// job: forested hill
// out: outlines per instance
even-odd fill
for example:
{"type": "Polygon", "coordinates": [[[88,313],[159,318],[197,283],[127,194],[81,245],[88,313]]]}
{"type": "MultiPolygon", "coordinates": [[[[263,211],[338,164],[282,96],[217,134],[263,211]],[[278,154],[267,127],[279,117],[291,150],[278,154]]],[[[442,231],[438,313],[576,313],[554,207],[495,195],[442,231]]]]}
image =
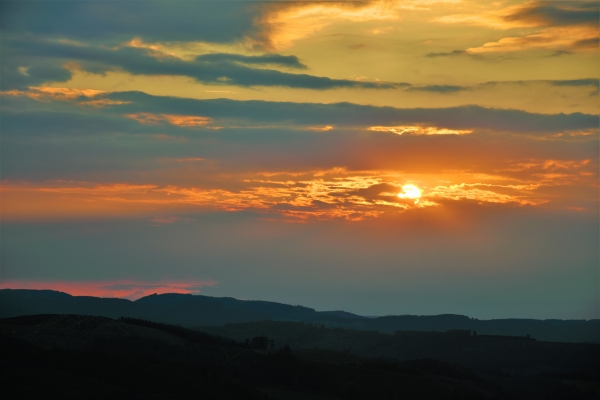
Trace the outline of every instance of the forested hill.
{"type": "Polygon", "coordinates": [[[600,320],[556,320],[508,319],[480,320],[459,315],[418,316],[414,315],[392,316],[369,318],[341,311],[318,312],[310,308],[265,301],[250,301],[197,295],[175,294],[152,295],[133,301],[122,299],[75,296],[60,292],[48,290],[17,290],[5,289],[0,291],[0,318],[37,314],[80,314],[102,316],[111,318],[128,317],[141,318],[154,321],[185,326],[216,326],[226,324],[269,320],[319,323],[329,327],[338,327],[392,333],[399,330],[416,331],[445,331],[453,329],[473,330],[480,334],[497,335],[526,336],[545,341],[576,342],[593,342],[600,343],[600,320]]]}

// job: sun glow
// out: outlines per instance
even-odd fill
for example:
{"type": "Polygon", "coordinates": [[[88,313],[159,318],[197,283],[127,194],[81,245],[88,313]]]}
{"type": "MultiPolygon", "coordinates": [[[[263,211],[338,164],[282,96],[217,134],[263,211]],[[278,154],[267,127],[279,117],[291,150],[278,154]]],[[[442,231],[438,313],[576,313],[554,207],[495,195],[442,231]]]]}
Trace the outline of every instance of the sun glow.
{"type": "Polygon", "coordinates": [[[420,196],[421,198],[421,192],[419,188],[414,185],[410,184],[407,184],[403,186],[402,187],[403,192],[396,195],[400,198],[405,199],[415,199],[415,203],[416,205],[419,201],[420,196]]]}

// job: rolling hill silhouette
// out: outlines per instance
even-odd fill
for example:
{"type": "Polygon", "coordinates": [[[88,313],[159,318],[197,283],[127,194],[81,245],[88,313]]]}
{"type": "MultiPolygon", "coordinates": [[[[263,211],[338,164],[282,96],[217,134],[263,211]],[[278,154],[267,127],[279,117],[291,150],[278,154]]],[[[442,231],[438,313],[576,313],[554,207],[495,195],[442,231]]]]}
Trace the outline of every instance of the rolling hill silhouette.
{"type": "Polygon", "coordinates": [[[190,327],[201,326],[218,326],[226,324],[263,321],[268,320],[316,323],[331,327],[392,333],[400,330],[411,331],[446,331],[456,329],[476,331],[480,334],[518,336],[528,335],[539,340],[562,342],[600,342],[600,320],[556,320],[510,319],[479,320],[465,316],[449,314],[432,316],[420,316],[410,315],[369,318],[342,311],[330,311],[318,312],[311,308],[266,301],[237,300],[233,298],[183,294],[166,294],[146,296],[135,301],[122,299],[75,296],[51,290],[17,290],[5,289],[0,291],[0,318],[37,314],[76,314],[102,316],[111,318],[130,317],[190,327]]]}
{"type": "Polygon", "coordinates": [[[15,394],[17,398],[58,397],[68,399],[94,398],[157,399],[185,398],[200,395],[212,399],[323,399],[437,399],[474,400],[597,399],[600,368],[600,344],[540,342],[526,337],[475,335],[468,331],[424,332],[399,331],[394,335],[337,328],[326,328],[323,324],[275,321],[251,322],[220,327],[192,329],[134,318],[111,318],[85,315],[39,314],[0,319],[0,382],[5,393],[15,394]],[[273,339],[261,335],[270,331],[278,345],[273,347],[273,339]],[[285,340],[291,340],[292,345],[283,344],[285,340]],[[243,336],[256,333],[262,336],[243,336]]]}

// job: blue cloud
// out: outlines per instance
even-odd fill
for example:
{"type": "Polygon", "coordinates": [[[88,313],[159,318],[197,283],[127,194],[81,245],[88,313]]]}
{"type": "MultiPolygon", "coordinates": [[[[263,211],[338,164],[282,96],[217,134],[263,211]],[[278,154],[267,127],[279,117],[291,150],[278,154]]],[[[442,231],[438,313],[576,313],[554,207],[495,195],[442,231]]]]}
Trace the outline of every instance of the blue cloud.
{"type": "Polygon", "coordinates": [[[409,86],[404,83],[386,83],[364,82],[284,72],[272,69],[251,67],[272,65],[305,69],[306,67],[294,56],[284,56],[276,54],[256,56],[248,56],[233,54],[204,54],[191,61],[185,61],[175,57],[154,57],[149,50],[129,47],[114,49],[96,46],[84,46],[47,40],[27,38],[17,38],[3,41],[2,80],[2,90],[30,86],[48,80],[64,80],[71,76],[67,69],[60,73],[60,65],[70,61],[76,62],[86,71],[98,73],[114,70],[123,70],[135,75],[172,75],[189,77],[203,83],[245,86],[279,86],[314,89],[326,89],[344,87],[383,89],[409,86]],[[39,74],[25,75],[20,71],[24,70],[52,70],[54,74],[39,74]]]}

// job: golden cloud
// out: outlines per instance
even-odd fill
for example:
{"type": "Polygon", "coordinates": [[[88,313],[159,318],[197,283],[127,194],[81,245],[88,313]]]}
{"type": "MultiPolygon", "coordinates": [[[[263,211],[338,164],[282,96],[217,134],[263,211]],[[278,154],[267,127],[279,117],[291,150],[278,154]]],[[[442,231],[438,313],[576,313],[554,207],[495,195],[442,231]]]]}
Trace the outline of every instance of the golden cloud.
{"type": "MultiPolygon", "coordinates": [[[[485,204],[505,204],[537,206],[556,200],[556,194],[545,195],[539,190],[569,184],[568,174],[586,168],[590,162],[542,160],[515,166],[521,170],[533,170],[527,173],[534,178],[524,182],[520,179],[463,172],[411,176],[391,171],[348,171],[344,169],[334,169],[322,171],[306,171],[300,175],[283,172],[250,174],[245,176],[223,176],[221,180],[222,187],[210,187],[120,183],[104,184],[58,181],[41,184],[5,184],[0,187],[3,199],[2,218],[10,220],[29,220],[148,216],[153,223],[171,223],[180,221],[174,217],[178,213],[188,213],[212,211],[225,211],[232,212],[248,210],[289,220],[328,219],[341,219],[356,221],[417,209],[439,208],[444,202],[467,200],[485,204]],[[397,195],[413,184],[419,191],[418,203],[413,197],[401,198],[397,195]]],[[[201,161],[196,158],[175,160],[183,163],[201,161]]],[[[562,197],[569,199],[567,190],[562,197]]],[[[595,176],[587,176],[588,181],[595,176]]]]}
{"type": "Polygon", "coordinates": [[[306,128],[307,130],[318,131],[328,131],[334,129],[334,127],[330,125],[325,125],[327,126],[315,126],[306,128]]]}
{"type": "Polygon", "coordinates": [[[313,34],[331,24],[338,21],[347,21],[360,22],[376,20],[393,20],[399,18],[399,10],[408,6],[403,2],[379,0],[366,2],[277,2],[267,3],[264,7],[264,13],[256,22],[260,30],[258,34],[248,39],[251,45],[278,50],[291,46],[293,42],[313,34]]]}
{"type": "Polygon", "coordinates": [[[201,116],[180,115],[170,114],[137,113],[133,114],[125,114],[126,117],[133,119],[142,124],[149,125],[157,125],[165,122],[174,125],[184,127],[197,127],[207,125],[213,122],[212,118],[201,116]]]}
{"type": "Polygon", "coordinates": [[[540,28],[522,35],[506,37],[494,42],[488,42],[481,46],[467,49],[466,53],[477,54],[541,49],[578,51],[583,50],[597,50],[600,33],[597,20],[598,8],[597,3],[581,1],[569,2],[554,2],[532,1],[526,3],[483,12],[477,9],[473,14],[459,14],[443,16],[433,20],[437,22],[456,24],[470,24],[481,25],[496,29],[506,30],[516,28],[540,28]]]}
{"type": "Polygon", "coordinates": [[[172,51],[166,46],[162,44],[152,44],[146,43],[139,37],[137,37],[124,44],[125,47],[129,47],[138,48],[149,50],[152,56],[158,58],[165,58],[172,57],[183,58],[176,54],[178,53],[172,51]]]}
{"type": "Polygon", "coordinates": [[[469,200],[475,200],[482,203],[515,203],[521,205],[538,205],[546,203],[549,200],[533,198],[530,194],[509,194],[496,190],[490,190],[494,188],[501,189],[510,189],[517,192],[530,191],[537,189],[540,185],[498,185],[479,183],[474,183],[470,184],[464,183],[444,186],[437,186],[429,190],[428,197],[432,199],[469,200]]]}
{"type": "Polygon", "coordinates": [[[132,102],[126,101],[122,101],[107,99],[93,99],[97,96],[108,92],[105,91],[89,89],[46,87],[30,87],[28,91],[18,90],[1,91],[0,95],[6,96],[23,97],[28,97],[35,100],[42,101],[54,100],[61,101],[68,101],[79,100],[86,97],[90,100],[80,101],[75,104],[83,106],[102,107],[113,105],[118,105],[129,104],[132,102]]]}
{"type": "Polygon", "coordinates": [[[406,134],[417,135],[462,135],[469,134],[473,132],[472,130],[460,130],[441,128],[436,127],[432,126],[420,126],[416,125],[414,126],[374,126],[367,128],[369,131],[384,132],[389,132],[394,133],[400,135],[406,134]]]}
{"type": "Polygon", "coordinates": [[[547,29],[542,31],[523,36],[502,38],[499,41],[486,43],[479,47],[469,48],[464,51],[470,54],[479,54],[503,52],[509,52],[540,49],[545,50],[594,50],[598,48],[598,38],[600,34],[600,30],[596,28],[586,27],[562,27],[547,29]]]}
{"type": "Polygon", "coordinates": [[[11,96],[26,96],[37,100],[48,99],[60,100],[64,101],[73,100],[82,97],[92,98],[100,94],[107,93],[104,91],[89,89],[62,88],[48,87],[29,87],[30,91],[12,90],[0,92],[2,95],[11,96]]]}

